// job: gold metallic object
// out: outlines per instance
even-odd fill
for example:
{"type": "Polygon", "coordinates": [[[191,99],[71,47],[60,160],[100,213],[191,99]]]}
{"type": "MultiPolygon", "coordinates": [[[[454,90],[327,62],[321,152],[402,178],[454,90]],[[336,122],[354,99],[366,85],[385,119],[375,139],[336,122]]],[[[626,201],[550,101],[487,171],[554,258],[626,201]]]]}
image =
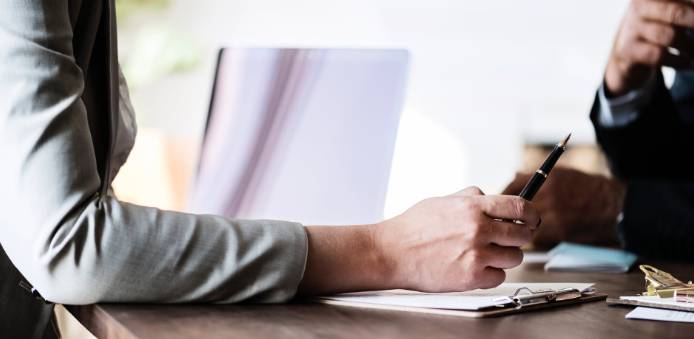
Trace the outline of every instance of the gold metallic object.
{"type": "Polygon", "coordinates": [[[547,174],[543,171],[540,169],[539,169],[535,172],[541,175],[545,178],[549,177],[548,176],[548,174],[547,174]]]}
{"type": "Polygon", "coordinates": [[[675,296],[676,292],[679,292],[681,297],[686,293],[688,296],[690,293],[694,293],[694,285],[690,280],[688,283],[684,283],[665,271],[663,271],[649,265],[640,265],[639,268],[645,274],[646,286],[646,291],[644,295],[652,296],[656,295],[662,298],[669,298],[675,296]]]}

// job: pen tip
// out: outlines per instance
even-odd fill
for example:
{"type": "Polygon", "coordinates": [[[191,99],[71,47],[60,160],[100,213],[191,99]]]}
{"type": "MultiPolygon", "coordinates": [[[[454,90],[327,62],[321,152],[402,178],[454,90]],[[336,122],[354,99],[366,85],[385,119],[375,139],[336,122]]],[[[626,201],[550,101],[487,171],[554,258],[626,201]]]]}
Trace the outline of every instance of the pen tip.
{"type": "Polygon", "coordinates": [[[572,133],[569,133],[566,138],[562,141],[560,143],[560,147],[565,147],[568,143],[568,142],[571,137],[572,133]]]}

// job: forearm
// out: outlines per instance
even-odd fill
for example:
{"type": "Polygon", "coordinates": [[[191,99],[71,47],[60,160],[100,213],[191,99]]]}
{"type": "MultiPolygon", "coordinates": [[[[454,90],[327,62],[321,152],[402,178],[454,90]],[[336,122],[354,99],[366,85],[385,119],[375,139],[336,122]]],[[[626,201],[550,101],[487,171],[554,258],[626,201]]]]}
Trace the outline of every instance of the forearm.
{"type": "Polygon", "coordinates": [[[315,226],[306,228],[308,239],[308,257],[303,279],[299,287],[299,294],[306,295],[314,295],[344,292],[394,288],[392,280],[390,265],[382,254],[376,239],[376,230],[379,225],[364,225],[360,226],[345,226],[337,227],[315,226]]]}
{"type": "Polygon", "coordinates": [[[6,209],[0,209],[4,217],[17,216],[11,223],[18,224],[23,222],[22,227],[10,228],[6,222],[0,230],[0,238],[9,256],[24,275],[47,300],[68,304],[85,304],[99,302],[152,302],[163,303],[204,302],[227,303],[246,301],[261,302],[283,302],[293,297],[302,275],[306,256],[306,238],[303,226],[293,223],[274,221],[243,221],[208,215],[196,215],[166,211],[123,203],[109,196],[100,202],[90,201],[65,216],[60,224],[39,223],[30,217],[17,215],[6,209]]]}

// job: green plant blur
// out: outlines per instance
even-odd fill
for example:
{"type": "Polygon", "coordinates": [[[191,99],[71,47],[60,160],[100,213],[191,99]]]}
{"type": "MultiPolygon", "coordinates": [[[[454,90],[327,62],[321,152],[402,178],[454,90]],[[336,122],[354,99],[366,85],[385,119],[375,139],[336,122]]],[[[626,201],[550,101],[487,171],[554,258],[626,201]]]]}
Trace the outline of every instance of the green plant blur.
{"type": "Polygon", "coordinates": [[[119,29],[119,37],[121,45],[120,54],[120,62],[131,89],[135,91],[139,88],[153,83],[169,75],[186,72],[193,69],[199,64],[200,58],[199,49],[193,40],[189,36],[167,20],[167,13],[171,8],[172,0],[116,0],[116,5],[119,29]]]}
{"type": "Polygon", "coordinates": [[[116,0],[116,7],[118,18],[125,20],[133,14],[136,10],[140,10],[144,8],[151,10],[164,10],[170,5],[170,0],[116,0]]]}

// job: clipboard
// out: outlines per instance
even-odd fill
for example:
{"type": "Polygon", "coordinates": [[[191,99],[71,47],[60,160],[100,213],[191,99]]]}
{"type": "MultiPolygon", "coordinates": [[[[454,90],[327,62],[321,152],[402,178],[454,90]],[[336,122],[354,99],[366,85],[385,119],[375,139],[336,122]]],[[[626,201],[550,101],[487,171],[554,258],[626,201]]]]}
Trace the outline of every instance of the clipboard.
{"type": "Polygon", "coordinates": [[[357,302],[331,299],[327,298],[318,298],[313,300],[319,303],[338,306],[362,308],[420,313],[462,317],[473,318],[490,318],[538,310],[603,300],[607,299],[607,294],[602,293],[598,293],[593,290],[586,292],[579,291],[575,289],[532,291],[526,288],[520,288],[514,295],[506,297],[500,298],[500,304],[476,310],[468,310],[437,308],[418,307],[394,305],[375,304],[364,302],[357,302]]]}

